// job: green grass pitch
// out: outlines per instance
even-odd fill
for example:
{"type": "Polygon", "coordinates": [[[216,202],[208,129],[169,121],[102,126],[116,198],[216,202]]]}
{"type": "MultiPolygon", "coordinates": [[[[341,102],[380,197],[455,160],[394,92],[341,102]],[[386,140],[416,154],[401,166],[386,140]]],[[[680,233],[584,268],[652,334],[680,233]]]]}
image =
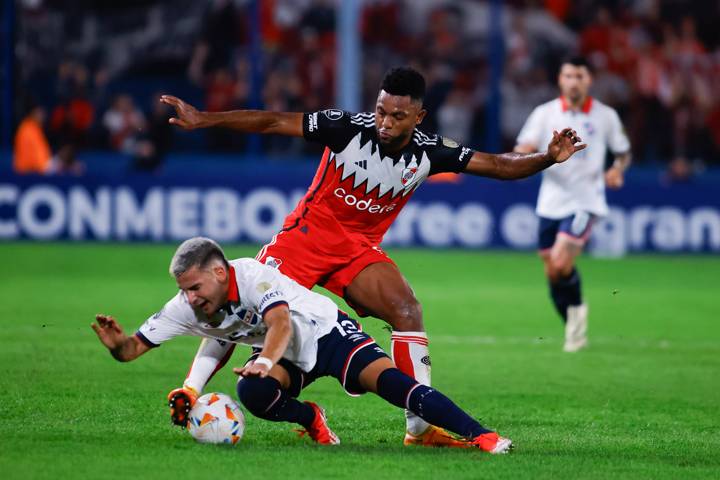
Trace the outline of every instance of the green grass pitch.
{"type": "MultiPolygon", "coordinates": [[[[129,364],[117,364],[97,340],[89,325],[98,311],[115,315],[129,334],[176,292],[166,267],[175,246],[0,243],[1,286],[0,291],[0,426],[0,476],[5,479],[44,478],[288,478],[395,478],[551,478],[720,478],[720,258],[705,256],[633,256],[620,260],[580,259],[585,295],[590,305],[590,349],[576,354],[561,353],[562,328],[550,305],[539,260],[532,253],[406,250],[390,251],[411,283],[423,305],[433,361],[433,384],[487,425],[512,438],[518,447],[513,455],[495,457],[476,451],[405,448],[401,446],[404,424],[402,412],[374,397],[349,398],[334,379],[323,379],[306,390],[302,396],[326,407],[330,424],[343,441],[337,448],[320,447],[296,436],[289,424],[275,424],[248,417],[245,439],[235,448],[195,444],[188,434],[170,425],[164,395],[182,382],[199,340],[192,338],[175,340],[129,364]]],[[[209,389],[234,394],[234,375],[227,367],[209,384],[209,389]]],[[[364,319],[363,326],[387,349],[390,336],[378,319],[364,319]]],[[[255,255],[256,247],[231,246],[226,251],[232,257],[255,255]]],[[[230,363],[242,364],[249,349],[239,347],[230,363]]]]}

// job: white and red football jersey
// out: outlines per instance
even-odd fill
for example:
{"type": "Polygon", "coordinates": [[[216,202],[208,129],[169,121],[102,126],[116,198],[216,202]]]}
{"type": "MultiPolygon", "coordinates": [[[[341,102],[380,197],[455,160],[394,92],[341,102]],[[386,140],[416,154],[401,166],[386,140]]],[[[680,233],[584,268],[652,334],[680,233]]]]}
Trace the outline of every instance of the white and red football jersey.
{"type": "Polygon", "coordinates": [[[531,145],[542,151],[551,140],[554,130],[559,132],[566,127],[572,127],[588,146],[583,150],[576,153],[567,161],[552,166],[544,170],[537,203],[536,211],[539,216],[552,219],[561,219],[580,211],[586,211],[601,217],[609,213],[605,195],[605,184],[604,175],[606,154],[608,150],[615,155],[629,152],[630,144],[616,110],[589,96],[579,112],[569,108],[564,99],[560,97],[543,104],[535,108],[517,137],[517,145],[531,145]]]}
{"type": "MultiPolygon", "coordinates": [[[[240,343],[262,348],[268,328],[263,321],[263,313],[280,304],[286,304],[290,312],[293,333],[283,357],[292,362],[305,371],[310,371],[315,366],[318,339],[330,332],[337,325],[338,308],[330,299],[305,288],[275,269],[250,258],[243,258],[230,261],[231,277],[228,304],[209,319],[202,311],[193,309],[182,290],[164,305],[162,310],[149,318],[141,325],[136,334],[148,346],[155,347],[176,336],[197,336],[215,340],[220,343],[216,354],[215,365],[227,350],[229,343],[240,343]]],[[[211,374],[212,369],[206,373],[206,379],[211,374]]],[[[203,380],[199,386],[198,391],[205,384],[203,380]]]]}
{"type": "Polygon", "coordinates": [[[308,191],[292,213],[285,219],[284,229],[292,228],[303,219],[330,230],[343,233],[370,245],[378,245],[391,224],[417,187],[430,175],[443,172],[462,172],[475,151],[435,134],[426,134],[415,128],[411,141],[401,151],[389,153],[383,151],[377,137],[373,112],[353,114],[333,109],[303,114],[303,132],[305,139],[323,144],[326,148],[314,179],[308,191]]]}

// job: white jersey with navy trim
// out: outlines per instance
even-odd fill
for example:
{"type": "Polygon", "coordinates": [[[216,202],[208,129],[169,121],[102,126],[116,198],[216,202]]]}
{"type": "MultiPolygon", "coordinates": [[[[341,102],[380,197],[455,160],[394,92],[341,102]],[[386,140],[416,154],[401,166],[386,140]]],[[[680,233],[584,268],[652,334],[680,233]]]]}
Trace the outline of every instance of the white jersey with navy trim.
{"type": "Polygon", "coordinates": [[[249,258],[229,261],[234,271],[239,297],[237,302],[231,302],[209,319],[202,311],[193,310],[182,290],[166,304],[161,311],[147,319],[137,332],[138,337],[150,346],[157,346],[174,337],[184,335],[216,339],[221,345],[225,342],[239,343],[261,348],[264,344],[267,327],[262,318],[264,313],[279,304],[286,304],[290,311],[293,332],[288,346],[283,356],[305,371],[311,370],[316,363],[318,339],[330,332],[337,322],[338,308],[330,299],[305,288],[273,268],[249,258]]]}
{"type": "Polygon", "coordinates": [[[562,219],[582,210],[602,217],[609,212],[605,196],[605,183],[604,178],[605,160],[608,149],[615,155],[629,152],[630,144],[617,113],[614,109],[593,98],[589,97],[580,112],[569,109],[562,98],[558,98],[536,107],[525,123],[517,138],[517,145],[531,145],[542,151],[551,140],[553,130],[560,132],[565,127],[572,127],[588,146],[583,150],[576,153],[567,161],[550,167],[544,170],[536,210],[539,216],[552,219],[562,219]]]}

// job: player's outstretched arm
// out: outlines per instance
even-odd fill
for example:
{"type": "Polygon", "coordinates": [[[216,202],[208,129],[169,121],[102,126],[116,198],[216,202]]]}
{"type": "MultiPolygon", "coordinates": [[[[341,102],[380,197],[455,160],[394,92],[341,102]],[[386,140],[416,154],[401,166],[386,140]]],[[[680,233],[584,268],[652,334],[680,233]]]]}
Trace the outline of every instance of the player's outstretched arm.
{"type": "Polygon", "coordinates": [[[559,132],[553,131],[553,138],[549,144],[546,152],[538,153],[514,153],[492,154],[477,152],[472,156],[465,169],[466,173],[500,179],[518,179],[530,176],[557,163],[564,162],[576,152],[586,148],[574,130],[567,128],[559,132]]]}
{"type": "Polygon", "coordinates": [[[302,119],[304,114],[296,112],[276,112],[256,110],[240,110],[220,112],[211,112],[199,111],[195,107],[172,95],[162,95],[160,101],[173,107],[177,116],[169,118],[169,123],[188,130],[200,128],[218,127],[234,129],[246,133],[276,134],[303,137],[302,119]]]}
{"type": "Polygon", "coordinates": [[[95,332],[100,340],[108,349],[113,357],[120,362],[127,362],[133,360],[148,351],[150,348],[134,335],[127,337],[122,328],[112,316],[97,313],[96,318],[97,323],[92,323],[91,327],[95,332]]]}

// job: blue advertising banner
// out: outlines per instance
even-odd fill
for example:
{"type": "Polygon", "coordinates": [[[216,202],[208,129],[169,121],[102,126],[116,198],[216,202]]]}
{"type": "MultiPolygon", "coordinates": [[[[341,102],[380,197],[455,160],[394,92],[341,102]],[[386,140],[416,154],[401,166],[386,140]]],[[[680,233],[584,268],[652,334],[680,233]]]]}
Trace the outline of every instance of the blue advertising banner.
{"type": "MultiPolygon", "coordinates": [[[[286,215],[303,195],[312,178],[312,170],[289,173],[279,168],[265,168],[240,175],[126,176],[115,179],[95,177],[34,177],[6,176],[0,180],[0,239],[130,241],[176,242],[195,235],[205,235],[223,242],[266,242],[279,230],[286,215]]],[[[537,220],[533,209],[540,178],[511,182],[504,182],[461,176],[456,183],[426,183],[419,188],[387,234],[384,245],[442,247],[534,249],[537,241],[537,220]]],[[[630,251],[693,252],[720,252],[720,201],[712,184],[662,186],[655,182],[629,182],[623,190],[609,193],[610,215],[594,226],[591,249],[600,254],[621,255],[630,251]]]]}

